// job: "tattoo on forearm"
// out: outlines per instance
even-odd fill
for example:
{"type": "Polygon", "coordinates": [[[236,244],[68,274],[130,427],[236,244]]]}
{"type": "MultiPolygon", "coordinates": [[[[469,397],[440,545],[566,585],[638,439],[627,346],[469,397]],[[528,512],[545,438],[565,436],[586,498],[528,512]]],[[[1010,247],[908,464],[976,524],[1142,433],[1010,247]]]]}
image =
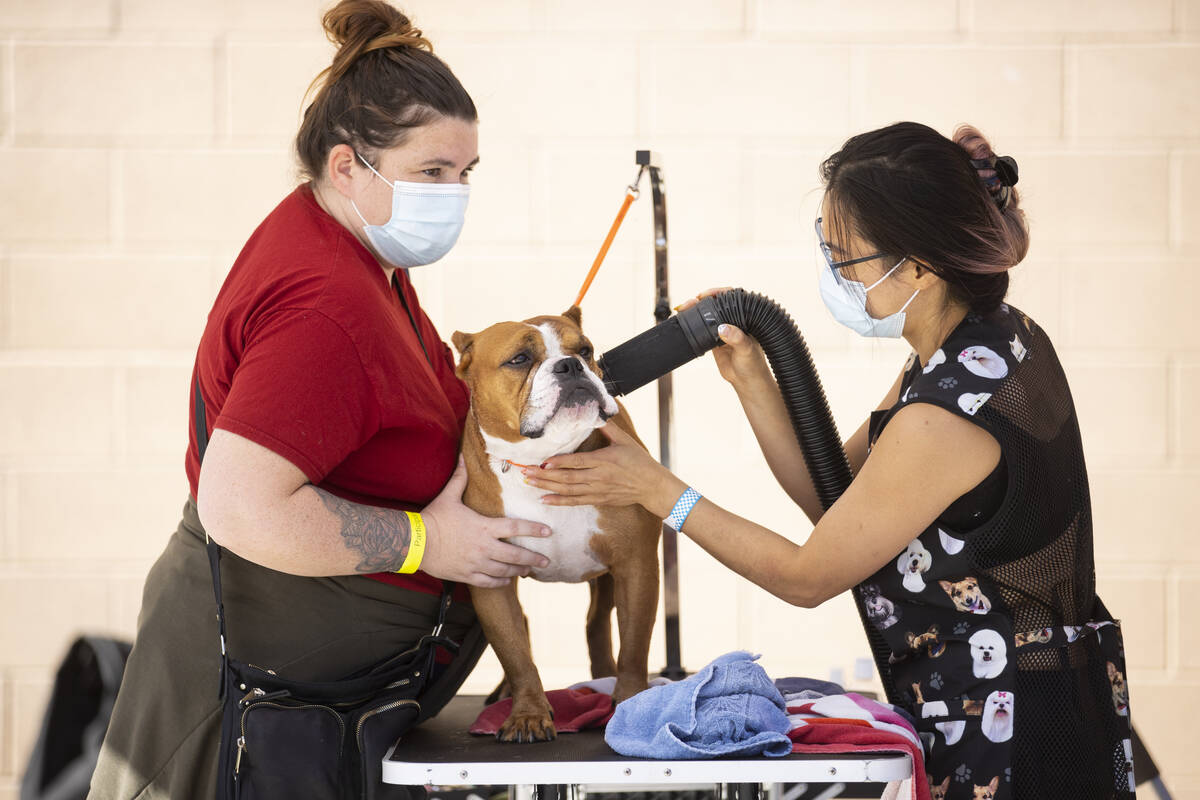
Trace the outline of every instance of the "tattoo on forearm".
{"type": "Polygon", "coordinates": [[[352,503],[313,486],[325,507],[341,521],[341,534],[348,549],[360,555],[361,559],[355,568],[358,573],[393,571],[399,568],[408,552],[411,534],[407,515],[394,510],[352,503]]]}

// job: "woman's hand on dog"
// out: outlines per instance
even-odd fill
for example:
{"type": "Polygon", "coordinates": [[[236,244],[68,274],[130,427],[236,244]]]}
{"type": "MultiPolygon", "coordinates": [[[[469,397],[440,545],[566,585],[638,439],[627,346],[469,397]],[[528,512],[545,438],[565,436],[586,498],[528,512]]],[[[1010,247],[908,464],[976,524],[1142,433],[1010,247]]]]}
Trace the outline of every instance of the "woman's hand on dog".
{"type": "Polygon", "coordinates": [[[543,524],[522,520],[484,517],[462,503],[462,497],[467,481],[467,471],[461,456],[457,468],[443,490],[422,513],[428,529],[426,548],[421,564],[422,571],[441,579],[459,581],[485,588],[495,588],[507,585],[513,577],[530,575],[533,567],[546,567],[550,562],[545,556],[502,540],[509,537],[522,536],[546,537],[552,534],[551,530],[543,524]]]}
{"type": "Polygon", "coordinates": [[[599,429],[609,441],[609,445],[594,451],[553,456],[540,467],[523,468],[526,482],[535,487],[550,492],[542,497],[542,502],[551,505],[574,506],[580,505],[619,506],[639,504],[655,515],[666,516],[677,498],[686,489],[686,485],[660,464],[628,434],[610,421],[599,429]]]}
{"type": "MultiPolygon", "coordinates": [[[[721,376],[739,391],[750,389],[759,386],[764,378],[769,381],[773,380],[762,349],[754,339],[735,326],[723,323],[718,329],[718,335],[726,346],[715,348],[711,351],[721,376]]],[[[704,291],[676,307],[675,311],[683,311],[696,305],[702,298],[720,294],[729,291],[734,287],[716,287],[704,291]]]]}

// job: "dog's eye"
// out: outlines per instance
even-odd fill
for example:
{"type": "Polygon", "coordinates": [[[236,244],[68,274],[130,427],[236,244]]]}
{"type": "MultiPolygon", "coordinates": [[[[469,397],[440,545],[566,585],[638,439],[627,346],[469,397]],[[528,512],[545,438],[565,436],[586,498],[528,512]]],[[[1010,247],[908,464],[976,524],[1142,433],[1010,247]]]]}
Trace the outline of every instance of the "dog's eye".
{"type": "Polygon", "coordinates": [[[579,357],[585,359],[589,359],[592,357],[593,351],[592,347],[589,345],[583,345],[578,352],[579,357]]]}
{"type": "Polygon", "coordinates": [[[528,354],[522,351],[505,363],[512,366],[521,366],[527,363],[530,359],[528,354]]]}

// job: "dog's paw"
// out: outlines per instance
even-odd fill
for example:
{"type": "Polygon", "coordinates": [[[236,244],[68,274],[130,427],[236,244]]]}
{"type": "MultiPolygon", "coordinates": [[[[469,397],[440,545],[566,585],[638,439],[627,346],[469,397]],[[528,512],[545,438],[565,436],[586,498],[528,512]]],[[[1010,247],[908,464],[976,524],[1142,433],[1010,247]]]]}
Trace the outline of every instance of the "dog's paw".
{"type": "Polygon", "coordinates": [[[525,743],[541,741],[549,741],[556,738],[556,731],[552,718],[552,714],[548,710],[544,712],[523,714],[514,713],[502,724],[496,736],[499,741],[525,743]]]}

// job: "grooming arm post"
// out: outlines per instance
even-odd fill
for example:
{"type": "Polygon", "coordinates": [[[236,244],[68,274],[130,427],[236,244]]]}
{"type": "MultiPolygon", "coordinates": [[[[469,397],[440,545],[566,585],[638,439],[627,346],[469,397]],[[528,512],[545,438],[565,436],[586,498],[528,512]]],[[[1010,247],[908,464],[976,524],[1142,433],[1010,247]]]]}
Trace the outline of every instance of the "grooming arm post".
{"type": "MultiPolygon", "coordinates": [[[[669,296],[665,183],[662,172],[662,161],[659,153],[640,149],[636,154],[636,163],[650,173],[653,209],[655,266],[655,297],[654,314],[656,323],[661,323],[671,315],[669,296]]],[[[666,651],[666,665],[660,674],[677,681],[687,675],[681,664],[680,632],[680,617],[677,532],[664,524],[662,535],[664,612],[666,651]]],[[[673,396],[672,376],[669,372],[658,379],[659,441],[660,462],[669,469],[671,465],[673,422],[672,418],[673,396]]]]}

